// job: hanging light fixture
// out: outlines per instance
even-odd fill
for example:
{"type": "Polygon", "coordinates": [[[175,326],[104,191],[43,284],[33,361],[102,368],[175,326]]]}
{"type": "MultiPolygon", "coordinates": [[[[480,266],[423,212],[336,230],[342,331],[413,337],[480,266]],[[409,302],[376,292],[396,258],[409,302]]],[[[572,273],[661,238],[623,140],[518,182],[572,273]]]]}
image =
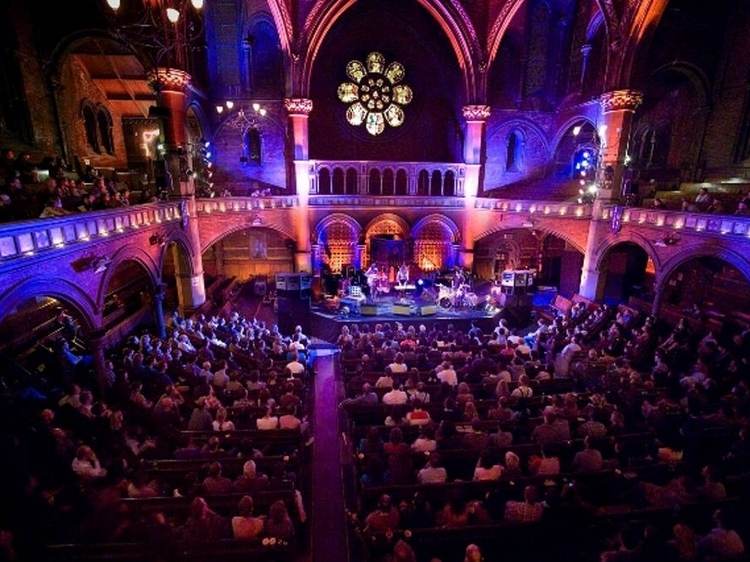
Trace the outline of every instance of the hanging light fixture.
{"type": "Polygon", "coordinates": [[[167,8],[166,10],[166,14],[168,19],[171,23],[176,24],[179,20],[180,14],[179,10],[178,10],[174,8],[167,8]]]}

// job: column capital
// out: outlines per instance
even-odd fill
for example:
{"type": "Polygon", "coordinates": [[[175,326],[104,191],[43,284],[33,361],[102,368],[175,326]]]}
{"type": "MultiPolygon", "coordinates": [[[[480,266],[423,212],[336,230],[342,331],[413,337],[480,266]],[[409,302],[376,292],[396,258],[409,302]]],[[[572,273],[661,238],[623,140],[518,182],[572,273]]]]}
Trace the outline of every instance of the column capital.
{"type": "Polygon", "coordinates": [[[643,102],[643,92],[638,90],[628,89],[623,89],[606,92],[598,99],[604,113],[615,111],[629,111],[633,112],[643,102]]]}
{"type": "Polygon", "coordinates": [[[191,75],[185,71],[180,69],[160,67],[154,70],[149,73],[149,82],[152,88],[156,91],[170,91],[184,93],[191,82],[191,75]]]}
{"type": "Polygon", "coordinates": [[[284,101],[284,105],[287,112],[291,115],[302,115],[307,116],[313,111],[313,100],[306,98],[286,98],[284,101]]]}
{"type": "Polygon", "coordinates": [[[467,122],[484,122],[490,117],[491,109],[489,105],[467,105],[462,107],[462,115],[467,122]]]}

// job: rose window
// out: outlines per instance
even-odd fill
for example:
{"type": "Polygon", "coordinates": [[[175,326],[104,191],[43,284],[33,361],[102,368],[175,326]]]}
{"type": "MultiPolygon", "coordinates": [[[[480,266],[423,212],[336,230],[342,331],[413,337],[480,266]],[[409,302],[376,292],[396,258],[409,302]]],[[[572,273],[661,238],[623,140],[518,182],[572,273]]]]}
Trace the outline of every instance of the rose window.
{"type": "Polygon", "coordinates": [[[372,52],[367,56],[365,64],[357,60],[350,61],[346,67],[347,76],[353,81],[342,83],[338,89],[338,96],[341,101],[350,105],[346,112],[347,121],[353,126],[361,126],[364,122],[367,132],[374,136],[381,134],[385,129],[386,123],[392,127],[398,127],[404,122],[405,114],[402,106],[409,105],[414,94],[409,86],[400,84],[406,74],[402,64],[394,61],[387,65],[384,56],[378,52],[372,52]]]}

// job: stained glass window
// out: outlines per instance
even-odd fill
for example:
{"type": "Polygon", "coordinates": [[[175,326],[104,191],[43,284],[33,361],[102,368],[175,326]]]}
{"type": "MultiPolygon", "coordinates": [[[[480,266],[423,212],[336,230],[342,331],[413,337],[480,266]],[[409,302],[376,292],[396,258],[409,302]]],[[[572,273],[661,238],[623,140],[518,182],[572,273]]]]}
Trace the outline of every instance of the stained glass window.
{"type": "Polygon", "coordinates": [[[363,124],[370,135],[377,136],[385,130],[386,124],[392,127],[399,127],[405,121],[405,114],[402,106],[407,105],[412,101],[413,93],[410,87],[399,83],[404,79],[405,69],[402,64],[394,61],[387,65],[384,56],[378,52],[372,52],[367,56],[365,64],[356,60],[350,61],[346,67],[346,74],[353,81],[342,83],[338,88],[338,97],[344,103],[351,104],[346,111],[347,121],[353,126],[359,126],[363,124]]]}

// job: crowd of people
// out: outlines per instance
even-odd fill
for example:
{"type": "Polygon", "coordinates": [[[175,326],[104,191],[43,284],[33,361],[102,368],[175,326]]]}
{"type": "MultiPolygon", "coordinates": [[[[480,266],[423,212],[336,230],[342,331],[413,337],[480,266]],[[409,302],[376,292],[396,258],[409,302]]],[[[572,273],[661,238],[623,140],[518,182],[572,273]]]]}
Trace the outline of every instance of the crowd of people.
{"type": "MultiPolygon", "coordinates": [[[[519,332],[502,322],[488,335],[474,326],[465,333],[449,326],[347,325],[338,340],[347,369],[347,398],[341,403],[352,423],[351,441],[356,444],[360,510],[350,516],[373,556],[389,560],[429,559],[434,553],[420,551],[419,541],[407,538],[418,529],[468,529],[484,525],[575,521],[572,536],[578,536],[612,509],[632,510],[634,521],[623,524],[616,533],[586,536],[589,560],[732,560],[744,553],[744,542],[735,529],[735,506],[716,506],[728,497],[728,478],[750,469],[749,433],[750,393],[747,383],[750,365],[750,330],[726,324],[720,333],[700,332],[687,319],[670,328],[654,317],[628,309],[578,303],[569,313],[519,332]],[[675,514],[669,529],[638,520],[641,509],[666,509],[704,504],[704,525],[713,511],[713,525],[706,526],[675,514]],[[433,485],[447,486],[440,494],[433,485]]],[[[513,550],[507,543],[502,550],[507,555],[513,550]]]]}
{"type": "MultiPolygon", "coordinates": [[[[750,216],[750,196],[742,196],[737,203],[735,208],[729,208],[718,194],[710,194],[708,187],[701,187],[697,195],[693,198],[682,198],[680,206],[680,210],[688,212],[697,212],[724,215],[750,216]]],[[[657,209],[667,209],[668,207],[662,198],[655,197],[651,204],[652,208],[657,209]]]]}
{"type": "Polygon", "coordinates": [[[132,335],[109,353],[102,376],[96,377],[84,352],[70,352],[76,330],[60,331],[59,364],[23,388],[4,387],[2,412],[4,426],[1,528],[4,560],[46,560],[46,546],[58,543],[134,543],[167,545],[228,539],[270,541],[274,545],[294,545],[307,519],[300,478],[309,426],[306,389],[308,337],[299,328],[292,334],[281,335],[275,326],[239,316],[181,318],[176,312],[171,318],[168,338],[163,339],[147,331],[132,335]],[[138,508],[124,501],[150,498],[183,501],[167,509],[138,508]],[[164,462],[177,464],[181,468],[160,469],[164,462]]]}
{"type": "Polygon", "coordinates": [[[118,181],[116,172],[109,178],[103,177],[97,170],[90,166],[75,172],[62,158],[47,157],[40,162],[32,162],[29,152],[16,155],[12,149],[6,148],[0,151],[0,222],[60,216],[74,213],[115,208],[156,200],[156,195],[147,189],[143,189],[135,201],[127,184],[118,181]]]}

